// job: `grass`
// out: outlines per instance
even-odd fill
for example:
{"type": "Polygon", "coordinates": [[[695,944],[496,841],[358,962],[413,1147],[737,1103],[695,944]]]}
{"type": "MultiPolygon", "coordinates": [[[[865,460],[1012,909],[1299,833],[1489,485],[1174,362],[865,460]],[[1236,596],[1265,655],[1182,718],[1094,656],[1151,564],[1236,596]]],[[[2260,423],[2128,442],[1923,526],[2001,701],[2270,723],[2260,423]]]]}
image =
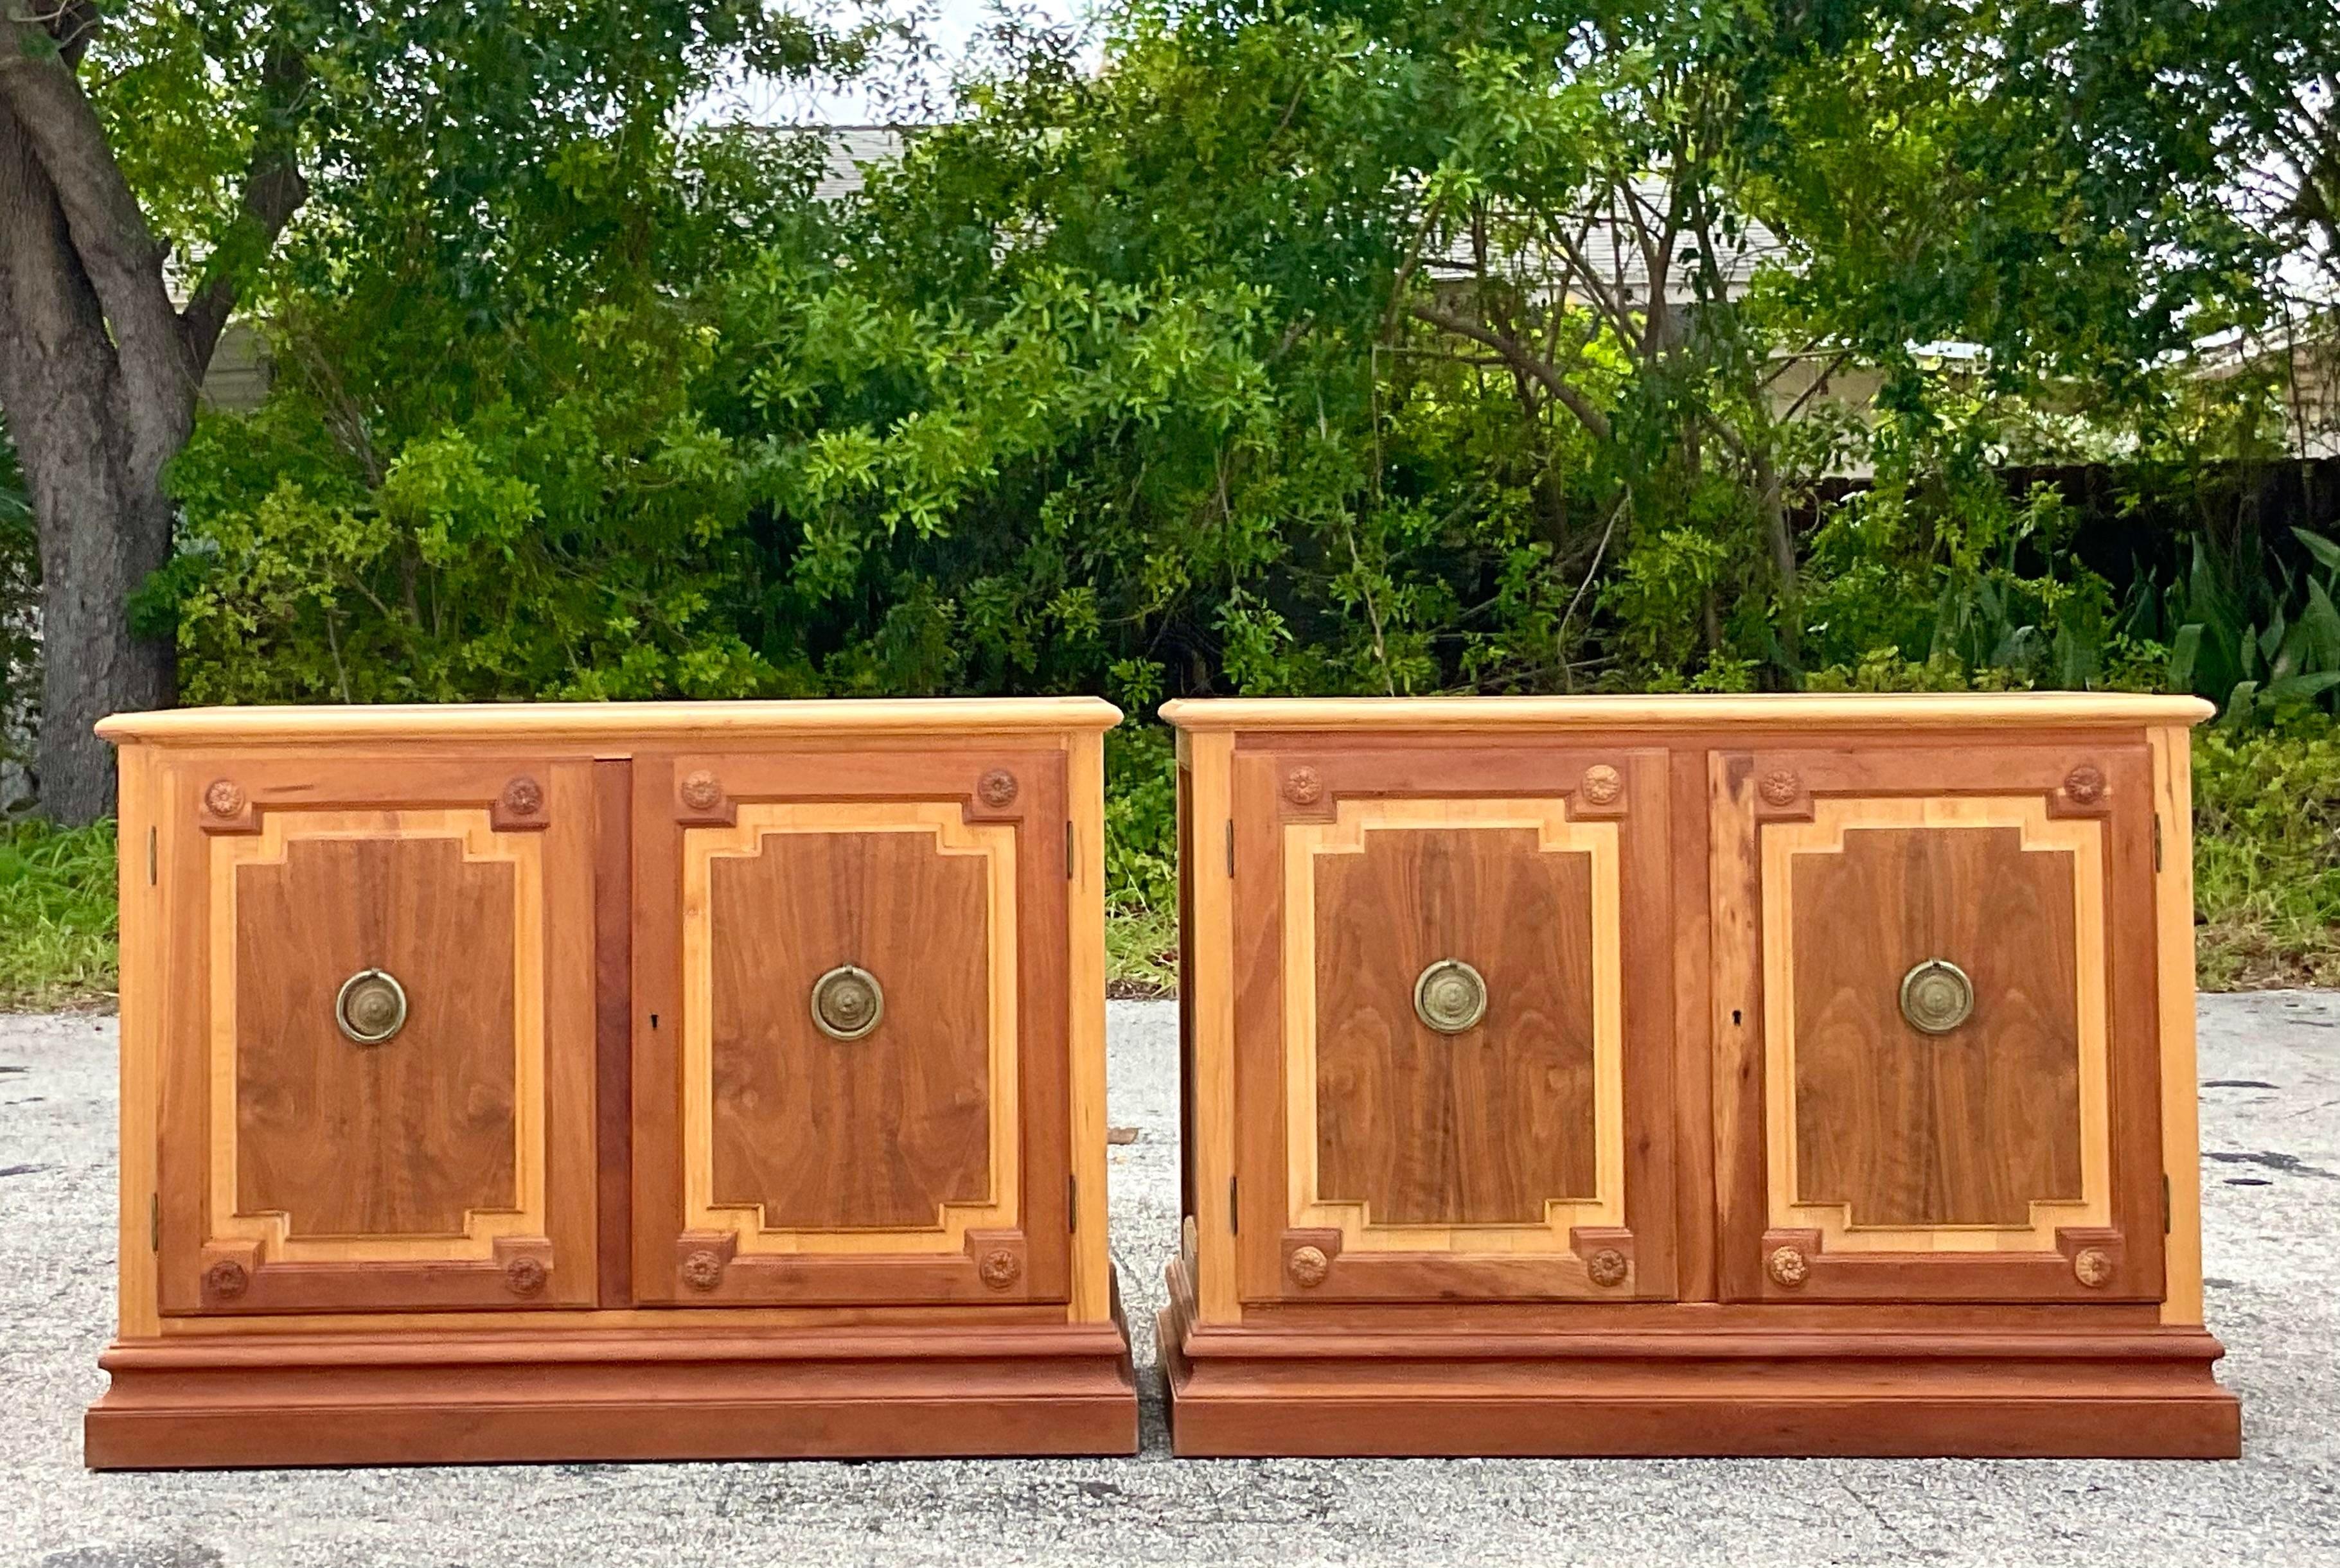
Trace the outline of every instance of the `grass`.
{"type": "Polygon", "coordinates": [[[2340,986],[2340,725],[2326,724],[2299,734],[2235,735],[2219,729],[2197,733],[2195,747],[2196,965],[2202,989],[2221,991],[2286,986],[2340,986]]]}
{"type": "Polygon", "coordinates": [[[0,824],[0,1011],[37,1011],[113,1006],[116,983],[116,929],[115,836],[111,821],[79,829],[61,829],[35,819],[0,824]]]}
{"type": "Polygon", "coordinates": [[[1136,900],[1116,901],[1108,910],[1106,932],[1107,995],[1116,998],[1148,999],[1176,996],[1178,978],[1177,929],[1174,909],[1151,906],[1136,900]]]}
{"type": "MultiPolygon", "coordinates": [[[[2340,725],[2325,725],[2302,733],[2236,735],[2219,728],[2196,733],[2195,759],[2197,971],[2203,990],[2219,991],[2285,986],[2340,986],[2340,725]]],[[[21,820],[0,825],[0,1011],[111,1008],[116,986],[114,833],[110,822],[74,831],[21,820]]],[[[1114,902],[1106,929],[1108,991],[1118,998],[1175,995],[1178,952],[1174,903],[1125,896],[1114,902]]]]}

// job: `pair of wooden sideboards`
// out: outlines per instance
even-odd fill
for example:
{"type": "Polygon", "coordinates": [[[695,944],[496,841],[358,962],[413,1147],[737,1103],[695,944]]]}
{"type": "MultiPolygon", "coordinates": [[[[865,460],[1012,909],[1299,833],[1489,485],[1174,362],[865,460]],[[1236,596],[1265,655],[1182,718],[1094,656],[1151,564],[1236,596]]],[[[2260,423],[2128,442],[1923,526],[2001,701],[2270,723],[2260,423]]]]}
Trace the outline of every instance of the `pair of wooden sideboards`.
{"type": "MultiPolygon", "coordinates": [[[[2233,1454],[2240,1429],[2199,1316],[2186,730],[2205,710],[2183,698],[2041,697],[1174,702],[1180,739],[1185,1215],[1159,1338],[1180,1454],[2233,1454]]],[[[121,1322],[85,1447],[99,1466],[1133,1451],[1137,1403],[1106,1232],[1102,735],[1119,715],[1094,699],[210,710],[109,720],[122,752],[123,1103],[121,1322]]]]}

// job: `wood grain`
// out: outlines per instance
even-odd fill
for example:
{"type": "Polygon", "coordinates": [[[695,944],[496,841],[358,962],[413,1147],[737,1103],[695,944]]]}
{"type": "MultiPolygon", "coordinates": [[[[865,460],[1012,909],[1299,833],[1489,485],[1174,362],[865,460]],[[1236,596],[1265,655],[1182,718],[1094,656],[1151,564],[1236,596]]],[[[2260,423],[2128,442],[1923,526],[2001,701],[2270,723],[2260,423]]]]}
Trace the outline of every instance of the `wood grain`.
{"type": "Polygon", "coordinates": [[[1522,730],[1551,735],[1595,731],[1612,737],[1635,730],[1680,732],[1698,728],[1810,730],[1854,727],[1968,727],[1988,732],[2038,725],[2196,724],[2215,714],[2212,705],[2195,697],[2109,693],[1961,693],[1958,694],[1667,695],[1647,695],[1172,699],[1160,706],[1159,717],[1182,730],[1274,734],[1309,731],[1496,734],[1522,730]]]}
{"type": "Polygon", "coordinates": [[[634,1298],[672,1307],[1052,1301],[1071,1315],[1075,1279],[1072,971],[1078,833],[1066,798],[1069,759],[1063,746],[1006,750],[982,741],[908,748],[804,746],[635,756],[634,1298]],[[762,1196],[718,1190],[718,1092],[758,1097],[728,1135],[728,1180],[757,1162],[793,1158],[768,1146],[767,1117],[840,1115],[817,1099],[776,1107],[770,1052],[800,1050],[800,1061],[871,1060],[878,1071],[851,1089],[855,1132],[838,1129],[833,1146],[880,1172],[817,1176],[829,1189],[820,1205],[767,1216],[762,1196]],[[783,998],[778,969],[797,962],[772,921],[837,942],[850,934],[887,944],[887,971],[863,957],[886,991],[886,1018],[870,1036],[840,1043],[813,1031],[808,1007],[812,979],[848,958],[804,956],[783,998]],[[897,844],[902,863],[818,871],[828,891],[818,899],[780,875],[727,912],[715,892],[728,864],[759,861],[789,840],[823,838],[897,844]],[[725,987],[753,1002],[753,1029],[718,1072],[717,949],[741,919],[749,924],[725,987]],[[954,910],[917,891],[946,863],[974,867],[979,905],[954,910]],[[907,1006],[947,1013],[897,1037],[915,1059],[869,1058],[907,1006]],[[719,781],[721,799],[710,809],[684,799],[680,784],[701,772],[719,781]],[[987,801],[979,782],[1004,773],[1018,784],[987,801]],[[904,1115],[937,1121],[929,1153],[904,1115]],[[693,1276],[685,1267],[702,1250],[723,1261],[693,1276]]]}
{"type": "Polygon", "coordinates": [[[1233,912],[1232,737],[1222,735],[1181,735],[1189,764],[1181,777],[1185,833],[1180,861],[1185,953],[1180,1005],[1193,1069],[1181,1083],[1190,1139],[1182,1144],[1192,1216],[1197,1227],[1198,1313],[1204,1321],[1233,1324],[1243,1317],[1234,1219],[1237,1129],[1233,912]]]}
{"type": "Polygon", "coordinates": [[[572,1319],[565,1332],[479,1332],[422,1336],[353,1331],[114,1346],[103,1358],[114,1385],[86,1415],[84,1455],[94,1468],[130,1468],[1057,1454],[1130,1454],[1137,1447],[1137,1408],[1125,1333],[1119,1322],[868,1326],[827,1330],[679,1329],[610,1331],[598,1317],[572,1319]]]}
{"type": "Polygon", "coordinates": [[[943,853],[931,833],[797,831],[762,835],[754,854],[719,854],[709,862],[708,936],[712,1109],[710,1206],[759,1208],[766,1229],[940,1229],[944,1208],[991,1200],[990,949],[986,857],[943,853]],[[871,971],[884,989],[884,1016],[866,1038],[839,1042],[816,1029],[808,1001],[818,976],[848,962],[871,971]]]}
{"type": "Polygon", "coordinates": [[[1106,977],[1105,761],[1103,734],[1082,732],[1066,739],[1066,799],[1073,859],[1067,883],[1067,949],[1065,986],[1068,1010],[1069,1171],[1078,1200],[1068,1224],[1074,1235],[1070,1317],[1073,1322],[1106,1323],[1114,1314],[1114,1281],[1107,1222],[1108,1196],[1106,977]]]}
{"type": "Polygon", "coordinates": [[[1798,854],[1791,868],[1799,920],[1790,937],[1795,977],[1794,1055],[1798,1202],[1845,1204],[1852,1227],[1990,1226],[2028,1229],[2033,1202],[2082,1200],[2079,1020],[2073,856],[2025,852],[2019,827],[1958,829],[1849,829],[1836,855],[1798,854]],[[1899,982],[1913,966],[1940,957],[1958,963],[1974,983],[1975,1015],[1948,1036],[1927,1036],[1900,1015],[1899,982]]]}
{"type": "Polygon", "coordinates": [[[2157,833],[2154,902],[2158,995],[2161,1172],[2166,1196],[2163,1322],[2183,1326],[2203,1323],[2198,1076],[2196,1060],[2193,852],[2189,733],[2181,725],[2157,727],[2148,735],[2153,764],[2153,805],[2157,833]]]}
{"type": "Polygon", "coordinates": [[[301,705],[194,708],[118,715],[99,722],[96,733],[118,745],[135,742],[182,746],[281,743],[308,745],[365,741],[420,744],[479,740],[506,749],[517,742],[614,745],[628,750],[765,740],[782,735],[831,735],[858,742],[887,735],[928,741],[934,737],[1109,730],[1120,721],[1120,711],[1098,697],[903,699],[825,699],[784,701],[301,705]]]}
{"type": "Polygon", "coordinates": [[[516,868],[511,862],[468,862],[460,838],[387,837],[292,841],[279,863],[248,862],[236,866],[234,1145],[237,1213],[283,1213],[285,1238],[461,1236],[473,1211],[519,1208],[514,952],[516,868]],[[410,1011],[404,1029],[382,1046],[353,1045],[332,1021],[336,992],[347,975],[378,967],[405,987],[410,1011]]]}
{"type": "Polygon", "coordinates": [[[1324,1200],[1363,1204],[1372,1224],[1541,1224],[1548,1198],[1597,1199],[1591,864],[1589,853],[1544,853],[1533,828],[1381,830],[1365,835],[1358,853],[1320,856],[1314,867],[1317,1193],[1324,1200]],[[1415,1017],[1412,984],[1429,963],[1460,958],[1482,974],[1489,996],[1487,1018],[1464,1034],[1440,1035],[1415,1017]]]}

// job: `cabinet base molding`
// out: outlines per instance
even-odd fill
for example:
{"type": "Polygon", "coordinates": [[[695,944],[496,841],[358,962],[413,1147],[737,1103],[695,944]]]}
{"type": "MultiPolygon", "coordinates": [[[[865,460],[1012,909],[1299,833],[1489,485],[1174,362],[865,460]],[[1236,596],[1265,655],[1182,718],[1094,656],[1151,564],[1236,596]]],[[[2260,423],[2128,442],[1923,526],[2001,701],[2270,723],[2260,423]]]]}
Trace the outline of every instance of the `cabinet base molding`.
{"type": "Polygon", "coordinates": [[[1169,1303],[1157,1318],[1175,1453],[1182,1456],[1889,1456],[2231,1458],[2241,1452],[2239,1402],[2211,1377],[2223,1346],[2202,1328],[1888,1330],[1646,1329],[1505,1334],[1198,1326],[1183,1264],[1171,1265],[1169,1303]]]}
{"type": "Polygon", "coordinates": [[[876,1328],[832,1332],[602,1332],[184,1336],[114,1344],[101,1359],[113,1386],[85,1414],[84,1461],[95,1469],[488,1463],[1134,1454],[1137,1446],[1136,1400],[1125,1335],[1118,1323],[957,1330],[876,1328]]]}

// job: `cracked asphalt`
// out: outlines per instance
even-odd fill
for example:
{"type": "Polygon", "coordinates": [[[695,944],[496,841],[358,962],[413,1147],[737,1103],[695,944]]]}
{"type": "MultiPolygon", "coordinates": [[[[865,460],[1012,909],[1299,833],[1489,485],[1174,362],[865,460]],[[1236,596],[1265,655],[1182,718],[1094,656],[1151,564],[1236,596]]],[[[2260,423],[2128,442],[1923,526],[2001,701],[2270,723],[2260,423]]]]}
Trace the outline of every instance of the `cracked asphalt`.
{"type": "Polygon", "coordinates": [[[1934,1461],[1175,1461],[1167,1455],[1152,1357],[1159,1266],[1176,1235],[1175,1008],[1164,1002],[1112,1004],[1112,1120],[1139,1136],[1113,1150],[1113,1230],[1146,1401],[1144,1453],[1123,1460],[610,1465],[94,1475],[80,1467],[79,1411],[104,1386],[94,1362],[113,1320],[114,1024],[93,1018],[0,1017],[0,1563],[74,1568],[609,1564],[1175,1564],[1640,1565],[1992,1564],[1992,1568],[2340,1563],[2340,993],[2292,991],[2203,999],[2201,1012],[2208,1317],[2229,1348],[2221,1376],[2245,1399],[2246,1455],[2239,1463],[1934,1461]]]}

